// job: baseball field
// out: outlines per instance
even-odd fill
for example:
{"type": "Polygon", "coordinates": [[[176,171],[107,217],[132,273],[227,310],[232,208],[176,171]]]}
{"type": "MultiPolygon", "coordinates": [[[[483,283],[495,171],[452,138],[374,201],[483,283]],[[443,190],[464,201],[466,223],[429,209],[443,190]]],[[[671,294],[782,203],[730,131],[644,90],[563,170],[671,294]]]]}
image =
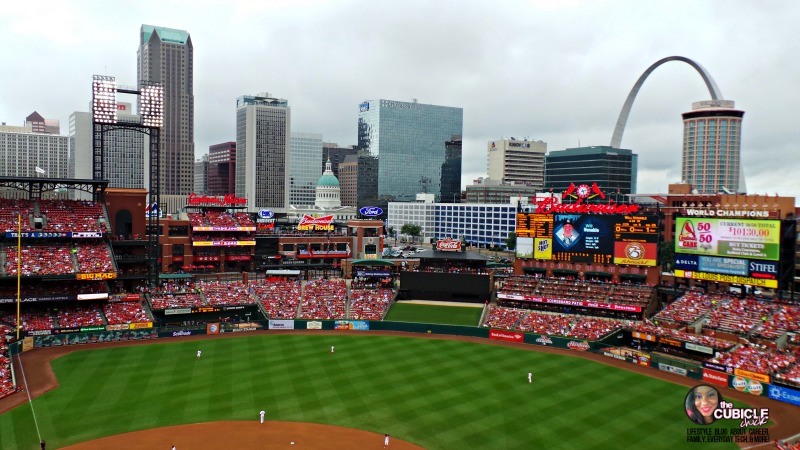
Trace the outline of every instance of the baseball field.
{"type": "MultiPolygon", "coordinates": [[[[262,333],[241,337],[146,343],[142,345],[116,345],[108,348],[78,347],[51,362],[59,386],[0,416],[0,449],[39,449],[39,437],[46,439],[50,450],[118,434],[185,424],[204,424],[216,434],[221,429],[206,423],[222,422],[230,436],[258,427],[258,411],[266,410],[269,429],[290,422],[326,424],[372,432],[376,443],[349,448],[382,448],[384,432],[394,439],[428,449],[557,449],[698,448],[697,444],[687,443],[687,428],[692,426],[681,409],[688,387],[579,357],[542,352],[535,348],[510,347],[458,340],[330,332],[317,334],[262,333]],[[535,375],[531,384],[526,380],[529,370],[535,375]],[[202,359],[196,359],[197,350],[202,350],[202,359]]],[[[177,432],[164,438],[163,448],[202,448],[180,444],[185,435],[177,432]]],[[[300,434],[296,440],[259,448],[325,448],[307,445],[300,434]]],[[[139,446],[131,439],[129,448],[154,448],[139,446]]],[[[719,448],[737,448],[732,444],[719,444],[719,448]]]]}

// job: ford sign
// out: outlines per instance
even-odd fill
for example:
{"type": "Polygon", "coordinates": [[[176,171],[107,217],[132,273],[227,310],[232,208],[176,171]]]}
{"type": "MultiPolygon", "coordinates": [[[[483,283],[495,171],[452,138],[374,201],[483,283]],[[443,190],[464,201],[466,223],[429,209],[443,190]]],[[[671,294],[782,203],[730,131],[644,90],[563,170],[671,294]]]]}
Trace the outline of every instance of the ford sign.
{"type": "Polygon", "coordinates": [[[270,210],[260,210],[258,213],[258,214],[260,218],[264,218],[266,219],[274,217],[274,212],[270,210]]]}
{"type": "Polygon", "coordinates": [[[379,216],[383,214],[383,210],[381,208],[372,206],[368,206],[366,207],[362,207],[359,211],[361,215],[365,216],[374,217],[379,216]]]}

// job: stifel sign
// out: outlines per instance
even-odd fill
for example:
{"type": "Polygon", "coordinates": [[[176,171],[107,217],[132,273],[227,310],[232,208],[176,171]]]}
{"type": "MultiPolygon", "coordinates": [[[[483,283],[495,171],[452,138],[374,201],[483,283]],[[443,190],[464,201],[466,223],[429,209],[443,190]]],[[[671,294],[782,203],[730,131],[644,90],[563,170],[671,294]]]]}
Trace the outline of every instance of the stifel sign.
{"type": "Polygon", "coordinates": [[[461,241],[450,239],[443,239],[445,240],[440,240],[436,242],[436,247],[438,251],[448,251],[452,252],[461,251],[461,241]]]}

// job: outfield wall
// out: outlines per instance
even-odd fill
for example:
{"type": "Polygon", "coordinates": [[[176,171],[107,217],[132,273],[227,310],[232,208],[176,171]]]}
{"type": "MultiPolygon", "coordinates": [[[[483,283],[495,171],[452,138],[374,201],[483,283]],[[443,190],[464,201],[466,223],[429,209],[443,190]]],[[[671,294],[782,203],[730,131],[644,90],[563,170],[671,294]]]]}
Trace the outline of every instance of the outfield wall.
{"type": "Polygon", "coordinates": [[[99,343],[104,342],[118,342],[201,335],[244,333],[261,330],[334,330],[397,331],[410,333],[464,336],[566,349],[578,352],[591,352],[611,358],[684,376],[706,383],[728,388],[800,406],[800,389],[775,382],[769,376],[711,363],[693,364],[686,361],[610,344],[618,339],[618,333],[614,333],[599,341],[593,341],[564,337],[472,326],[385,321],[284,319],[286,320],[263,320],[239,323],[212,323],[183,327],[152,327],[152,323],[146,324],[132,324],[126,329],[120,326],[92,327],[82,329],[55,330],[51,333],[29,336],[8,345],[11,357],[23,352],[45,347],[99,343]]]}

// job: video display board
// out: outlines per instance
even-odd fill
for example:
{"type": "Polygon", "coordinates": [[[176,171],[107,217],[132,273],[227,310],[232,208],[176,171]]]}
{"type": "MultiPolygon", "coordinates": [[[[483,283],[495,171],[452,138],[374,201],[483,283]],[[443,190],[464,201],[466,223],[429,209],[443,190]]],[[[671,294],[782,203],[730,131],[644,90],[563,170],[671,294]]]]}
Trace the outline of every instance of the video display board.
{"type": "Polygon", "coordinates": [[[780,254],[780,220],[763,220],[728,218],[710,218],[676,217],[676,224],[675,253],[692,254],[710,256],[755,259],[778,261],[780,254]]]}
{"type": "Polygon", "coordinates": [[[778,284],[779,271],[781,224],[780,220],[767,220],[728,218],[676,217],[675,240],[675,275],[680,277],[718,282],[723,282],[773,288],[777,288],[778,284]]]}
{"type": "Polygon", "coordinates": [[[519,212],[517,216],[517,239],[523,250],[518,252],[517,257],[556,261],[653,266],[657,265],[658,217],[650,215],[559,214],[544,214],[519,212]]]}

